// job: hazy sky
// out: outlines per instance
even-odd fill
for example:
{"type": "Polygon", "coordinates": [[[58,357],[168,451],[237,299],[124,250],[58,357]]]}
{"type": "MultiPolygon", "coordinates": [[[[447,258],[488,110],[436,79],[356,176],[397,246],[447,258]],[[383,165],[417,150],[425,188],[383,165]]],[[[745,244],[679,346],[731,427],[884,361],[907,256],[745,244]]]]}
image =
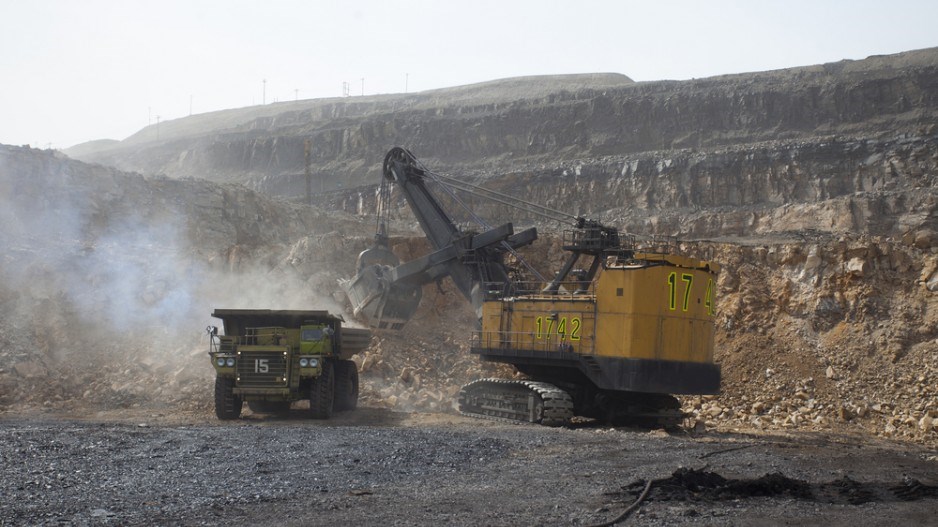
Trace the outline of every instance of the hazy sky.
{"type": "Polygon", "coordinates": [[[938,1],[932,0],[772,0],[666,1],[438,0],[251,1],[225,0],[0,0],[0,143],[62,148],[93,139],[123,139],[150,123],[220,109],[287,100],[342,96],[345,81],[352,95],[411,92],[523,75],[599,72],[619,72],[637,80],[684,79],[822,63],[938,46],[938,1]]]}

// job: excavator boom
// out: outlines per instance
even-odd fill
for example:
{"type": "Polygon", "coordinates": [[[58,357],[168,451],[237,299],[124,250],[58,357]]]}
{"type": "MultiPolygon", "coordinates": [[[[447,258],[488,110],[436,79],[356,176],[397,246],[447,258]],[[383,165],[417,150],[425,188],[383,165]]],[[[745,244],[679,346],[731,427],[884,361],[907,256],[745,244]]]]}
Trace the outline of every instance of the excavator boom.
{"type": "MultiPolygon", "coordinates": [[[[426,185],[431,174],[423,168],[409,151],[396,146],[386,154],[383,166],[384,185],[393,183],[402,193],[435,251],[414,261],[398,264],[383,256],[390,252],[384,226],[379,228],[375,246],[359,255],[359,267],[357,276],[343,285],[356,315],[365,318],[371,326],[377,328],[400,329],[413,315],[419,304],[421,285],[451,277],[460,292],[471,302],[480,319],[483,300],[483,284],[490,283],[508,284],[510,280],[508,270],[504,263],[504,251],[532,243],[538,235],[533,227],[515,235],[511,222],[476,233],[461,231],[426,185]],[[377,254],[383,255],[376,262],[367,264],[377,254]]],[[[378,209],[389,210],[390,203],[380,203],[378,209]]],[[[390,200],[390,192],[382,192],[386,200],[390,200]]]]}

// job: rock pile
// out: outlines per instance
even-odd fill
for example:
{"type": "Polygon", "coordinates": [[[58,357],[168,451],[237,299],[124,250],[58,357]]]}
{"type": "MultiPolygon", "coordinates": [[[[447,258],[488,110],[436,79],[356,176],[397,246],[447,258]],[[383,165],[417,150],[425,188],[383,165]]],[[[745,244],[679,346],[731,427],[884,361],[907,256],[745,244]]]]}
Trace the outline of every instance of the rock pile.
{"type": "Polygon", "coordinates": [[[840,238],[808,244],[712,248],[725,268],[720,280],[717,358],[723,365],[724,391],[720,397],[690,397],[684,402],[695,418],[712,426],[753,427],[760,429],[796,429],[859,428],[882,436],[933,442],[938,439],[935,423],[938,403],[938,296],[930,285],[936,276],[936,249],[929,243],[916,242],[930,235],[917,234],[895,241],[866,236],[840,238]]]}

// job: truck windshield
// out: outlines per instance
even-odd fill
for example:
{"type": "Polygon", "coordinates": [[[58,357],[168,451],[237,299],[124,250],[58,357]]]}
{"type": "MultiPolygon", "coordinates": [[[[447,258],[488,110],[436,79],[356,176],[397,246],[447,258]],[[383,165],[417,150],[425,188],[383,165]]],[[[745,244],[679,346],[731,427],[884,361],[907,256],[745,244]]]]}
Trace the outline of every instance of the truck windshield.
{"type": "Polygon", "coordinates": [[[322,329],[316,328],[314,329],[303,329],[302,332],[301,339],[304,341],[317,341],[323,339],[323,333],[322,329]]]}

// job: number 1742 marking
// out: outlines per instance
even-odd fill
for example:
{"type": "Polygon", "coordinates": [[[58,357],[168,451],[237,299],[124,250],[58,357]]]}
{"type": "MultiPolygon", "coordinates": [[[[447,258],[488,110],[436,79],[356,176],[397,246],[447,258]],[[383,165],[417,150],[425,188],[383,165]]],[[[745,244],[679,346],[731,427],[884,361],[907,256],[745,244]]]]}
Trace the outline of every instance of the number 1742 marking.
{"type": "Polygon", "coordinates": [[[572,341],[576,341],[580,340],[581,318],[572,316],[569,320],[569,333],[568,330],[568,319],[565,317],[555,318],[557,317],[546,317],[540,316],[535,318],[536,331],[535,338],[540,339],[544,338],[549,339],[554,332],[556,323],[556,333],[562,341],[568,338],[572,341]]]}
{"type": "MultiPolygon", "coordinates": [[[[681,295],[681,307],[682,311],[688,311],[690,297],[694,281],[694,275],[689,273],[681,273],[680,280],[684,285],[683,295],[681,295]]],[[[677,309],[678,293],[678,273],[672,272],[668,275],[669,293],[669,309],[673,311],[677,309]]],[[[711,277],[708,281],[704,297],[704,305],[708,314],[713,316],[713,281],[711,277]]]]}

